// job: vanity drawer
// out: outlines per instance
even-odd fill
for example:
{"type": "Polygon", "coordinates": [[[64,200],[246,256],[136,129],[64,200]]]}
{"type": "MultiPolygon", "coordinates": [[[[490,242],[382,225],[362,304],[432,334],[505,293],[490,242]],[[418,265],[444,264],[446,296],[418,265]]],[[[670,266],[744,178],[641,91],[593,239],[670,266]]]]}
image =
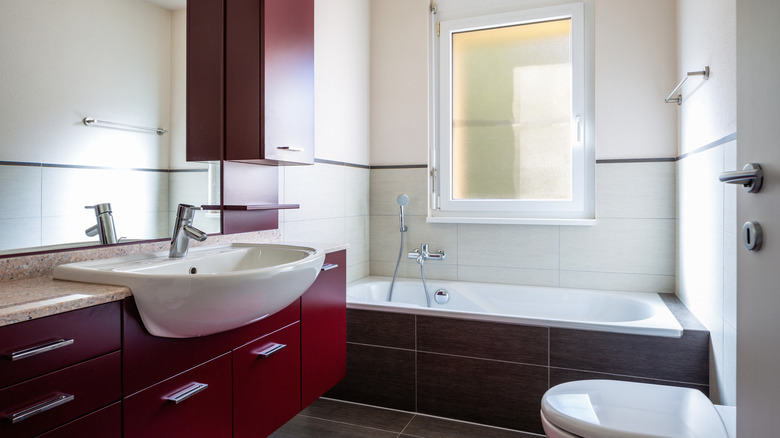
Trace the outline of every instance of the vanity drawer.
{"type": "Polygon", "coordinates": [[[38,437],[39,438],[121,438],[122,427],[121,420],[121,403],[117,402],[113,404],[50,431],[38,437]]]}
{"type": "Polygon", "coordinates": [[[0,327],[0,388],[15,384],[34,377],[119,349],[121,340],[121,302],[114,302],[0,327]]]}
{"type": "Polygon", "coordinates": [[[124,429],[124,438],[173,437],[230,437],[232,432],[231,401],[231,354],[227,353],[180,374],[172,377],[124,399],[123,404],[124,429]]]}
{"type": "Polygon", "coordinates": [[[120,352],[115,352],[75,365],[59,370],[25,382],[0,390],[0,436],[7,438],[29,437],[37,435],[121,399],[121,369],[120,352]],[[24,412],[30,413],[25,419],[24,412]],[[13,423],[14,413],[17,418],[13,423]]]}
{"type": "Polygon", "coordinates": [[[269,435],[297,414],[301,410],[300,397],[300,323],[295,323],[258,339],[233,351],[233,401],[234,437],[264,437],[269,435]]]}

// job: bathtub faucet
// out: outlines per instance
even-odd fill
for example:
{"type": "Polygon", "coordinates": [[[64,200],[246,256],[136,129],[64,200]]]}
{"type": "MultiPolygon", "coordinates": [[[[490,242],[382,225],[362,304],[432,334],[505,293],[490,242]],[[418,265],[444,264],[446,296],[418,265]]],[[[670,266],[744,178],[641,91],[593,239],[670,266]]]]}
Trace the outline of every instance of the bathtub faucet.
{"type": "Polygon", "coordinates": [[[446,258],[446,254],[441,249],[434,253],[430,253],[428,249],[428,244],[421,244],[421,249],[416,249],[412,252],[408,253],[408,259],[415,259],[417,263],[422,264],[427,260],[443,260],[446,258]]]}

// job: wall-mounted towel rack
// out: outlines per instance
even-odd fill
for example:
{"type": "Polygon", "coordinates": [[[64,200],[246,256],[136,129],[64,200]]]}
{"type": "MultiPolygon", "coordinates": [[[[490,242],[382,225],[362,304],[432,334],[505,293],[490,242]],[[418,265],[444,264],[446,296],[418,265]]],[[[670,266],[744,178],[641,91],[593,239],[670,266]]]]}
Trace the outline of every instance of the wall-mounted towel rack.
{"type": "Polygon", "coordinates": [[[687,74],[669,95],[665,100],[666,103],[676,103],[681,106],[682,100],[682,95],[678,93],[677,97],[673,98],[674,95],[677,94],[680,89],[690,76],[703,76],[704,81],[708,79],[710,74],[710,70],[709,66],[705,66],[703,71],[699,71],[687,72],[687,74]]]}
{"type": "Polygon", "coordinates": [[[130,129],[144,131],[154,132],[161,136],[169,131],[162,128],[154,128],[141,126],[109,121],[99,120],[89,117],[85,117],[83,120],[84,125],[89,126],[101,126],[115,128],[130,129]]]}

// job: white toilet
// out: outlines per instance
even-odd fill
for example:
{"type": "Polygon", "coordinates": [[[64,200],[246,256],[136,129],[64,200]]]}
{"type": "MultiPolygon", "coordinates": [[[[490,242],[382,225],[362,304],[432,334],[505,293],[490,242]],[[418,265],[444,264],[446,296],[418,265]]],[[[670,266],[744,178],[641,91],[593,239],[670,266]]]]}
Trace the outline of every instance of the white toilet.
{"type": "Polygon", "coordinates": [[[736,407],[716,406],[700,391],[687,388],[609,380],[583,380],[560,384],[548,390],[542,398],[541,415],[544,429],[548,438],[735,438],[736,407]]]}

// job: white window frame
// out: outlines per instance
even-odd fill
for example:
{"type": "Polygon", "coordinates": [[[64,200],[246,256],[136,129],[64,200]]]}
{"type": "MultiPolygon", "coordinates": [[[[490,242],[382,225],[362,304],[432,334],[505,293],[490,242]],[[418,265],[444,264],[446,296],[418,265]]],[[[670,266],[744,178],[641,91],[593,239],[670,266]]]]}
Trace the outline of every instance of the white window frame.
{"type": "Polygon", "coordinates": [[[587,225],[595,223],[595,177],[595,159],[592,130],[592,93],[588,93],[587,82],[592,86],[592,50],[586,51],[584,6],[581,2],[554,6],[520,10],[496,14],[440,21],[434,26],[431,83],[433,92],[431,105],[434,124],[432,128],[430,170],[431,177],[431,200],[429,207],[428,222],[456,223],[499,223],[587,225]],[[486,200],[480,199],[458,200],[452,199],[452,173],[451,158],[452,106],[451,85],[452,81],[451,42],[453,33],[512,25],[524,24],[571,18],[572,102],[571,126],[572,130],[572,200],[486,200]]]}

